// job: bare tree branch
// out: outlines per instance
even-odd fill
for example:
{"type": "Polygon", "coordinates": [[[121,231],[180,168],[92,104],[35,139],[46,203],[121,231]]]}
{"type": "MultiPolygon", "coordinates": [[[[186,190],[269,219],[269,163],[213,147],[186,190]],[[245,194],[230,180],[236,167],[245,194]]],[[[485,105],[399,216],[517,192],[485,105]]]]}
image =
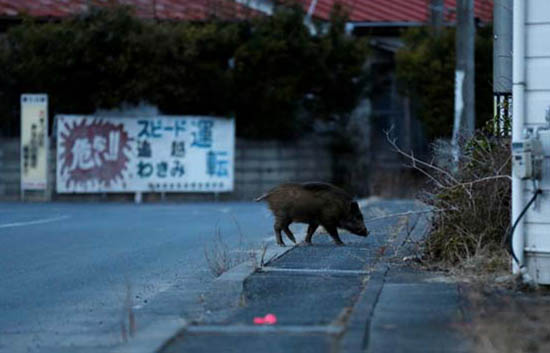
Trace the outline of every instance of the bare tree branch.
{"type": "Polygon", "coordinates": [[[419,214],[432,213],[439,212],[456,211],[456,209],[454,209],[448,208],[450,209],[432,209],[417,211],[409,211],[401,213],[392,214],[384,216],[377,217],[365,220],[365,223],[393,217],[410,216],[410,215],[419,214]]]}
{"type": "Polygon", "coordinates": [[[452,175],[452,174],[438,167],[433,164],[428,163],[416,158],[412,155],[405,152],[398,147],[395,138],[393,139],[391,138],[391,134],[394,128],[393,124],[388,131],[387,129],[385,132],[388,141],[395,151],[411,160],[415,169],[420,170],[420,169],[416,164],[422,165],[423,166],[434,170],[444,175],[448,178],[453,182],[458,184],[459,182],[452,175]]]}

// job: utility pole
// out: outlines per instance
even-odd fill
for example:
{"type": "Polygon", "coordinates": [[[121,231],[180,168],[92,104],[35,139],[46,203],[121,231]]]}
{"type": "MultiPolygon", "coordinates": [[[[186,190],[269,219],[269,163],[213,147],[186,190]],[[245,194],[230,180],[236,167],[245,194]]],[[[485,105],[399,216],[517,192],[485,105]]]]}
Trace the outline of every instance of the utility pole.
{"type": "Polygon", "coordinates": [[[473,135],[475,128],[475,59],[474,51],[475,35],[473,0],[457,0],[456,50],[455,89],[455,94],[453,138],[453,151],[455,166],[456,168],[461,154],[459,143],[461,138],[468,138],[473,135]]]}
{"type": "Polygon", "coordinates": [[[493,15],[493,32],[494,36],[493,57],[493,85],[494,107],[494,123],[493,132],[497,137],[510,134],[512,89],[512,54],[513,32],[513,0],[494,0],[493,15]]]}
{"type": "Polygon", "coordinates": [[[445,8],[443,0],[430,0],[430,23],[434,30],[437,35],[439,35],[443,26],[444,16],[444,12],[445,8]]]}

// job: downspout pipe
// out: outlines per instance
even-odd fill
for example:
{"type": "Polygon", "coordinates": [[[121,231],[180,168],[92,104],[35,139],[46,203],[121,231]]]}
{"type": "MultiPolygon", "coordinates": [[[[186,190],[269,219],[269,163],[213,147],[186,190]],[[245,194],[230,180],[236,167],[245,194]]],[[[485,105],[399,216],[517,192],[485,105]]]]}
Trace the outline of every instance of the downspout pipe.
{"type": "MultiPolygon", "coordinates": [[[[525,21],[526,17],[525,11],[526,5],[526,0],[514,0],[513,5],[513,73],[512,93],[513,95],[512,132],[512,141],[515,142],[523,139],[522,133],[524,128],[525,118],[525,89],[526,85],[525,76],[525,21]]],[[[514,262],[512,268],[513,273],[516,274],[520,272],[520,266],[524,264],[525,258],[524,254],[525,240],[524,221],[520,220],[516,228],[512,244],[513,250],[519,260],[520,264],[514,262]]],[[[517,177],[512,172],[512,223],[518,218],[524,206],[523,184],[522,180],[517,177]]]]}

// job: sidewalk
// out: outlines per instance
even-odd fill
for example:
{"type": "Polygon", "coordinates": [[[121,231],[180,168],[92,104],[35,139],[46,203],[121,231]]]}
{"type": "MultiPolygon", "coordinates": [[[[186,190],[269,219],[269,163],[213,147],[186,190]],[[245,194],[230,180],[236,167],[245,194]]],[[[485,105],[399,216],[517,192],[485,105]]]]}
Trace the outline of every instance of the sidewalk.
{"type": "Polygon", "coordinates": [[[470,342],[453,326],[464,321],[465,317],[462,311],[460,294],[456,283],[445,282],[443,277],[434,274],[419,272],[406,267],[392,268],[387,274],[374,310],[370,320],[370,328],[366,344],[367,352],[380,353],[391,352],[430,353],[434,352],[465,353],[471,351],[470,342]]]}
{"type": "MultiPolygon", "coordinates": [[[[445,278],[435,273],[424,273],[402,263],[401,258],[410,253],[411,240],[418,240],[425,231],[427,223],[425,214],[416,214],[406,217],[381,219],[367,225],[372,233],[367,239],[344,234],[345,247],[335,247],[327,236],[318,235],[313,238],[314,246],[297,246],[247,277],[242,285],[240,304],[225,316],[190,325],[183,329],[160,349],[160,353],[187,352],[313,352],[317,353],[326,352],[469,352],[468,341],[452,326],[463,319],[459,294],[456,283],[445,282],[445,278]],[[275,325],[254,325],[254,317],[264,317],[268,312],[278,317],[275,325]]],[[[418,210],[420,206],[410,201],[380,201],[367,207],[365,220],[377,215],[401,213],[411,210],[418,210]]]]}

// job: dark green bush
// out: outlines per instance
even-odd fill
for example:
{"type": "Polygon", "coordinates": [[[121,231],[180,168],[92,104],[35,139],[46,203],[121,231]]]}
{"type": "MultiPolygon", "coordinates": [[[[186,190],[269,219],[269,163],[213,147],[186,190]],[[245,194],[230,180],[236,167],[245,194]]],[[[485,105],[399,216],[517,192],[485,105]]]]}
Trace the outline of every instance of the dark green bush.
{"type": "MultiPolygon", "coordinates": [[[[455,69],[455,28],[446,28],[438,35],[429,27],[411,28],[402,34],[405,46],[396,54],[397,70],[397,76],[405,93],[411,97],[418,117],[424,125],[428,138],[451,137],[454,118],[454,91],[455,69]]],[[[492,115],[492,27],[477,28],[475,47],[475,80],[476,126],[481,128],[492,115]]]]}
{"type": "Polygon", "coordinates": [[[159,23],[137,19],[127,7],[93,9],[89,12],[60,22],[39,23],[29,20],[12,28],[0,40],[0,116],[0,124],[3,134],[16,135],[18,125],[19,94],[33,92],[44,92],[50,95],[50,116],[60,113],[91,114],[97,109],[111,109],[126,103],[147,102],[157,106],[165,114],[203,114],[236,117],[238,135],[255,138],[287,138],[295,136],[309,127],[313,117],[320,118],[349,114],[360,92],[361,66],[367,57],[364,42],[345,36],[341,12],[335,11],[334,22],[327,34],[312,36],[303,24],[304,14],[300,7],[279,8],[273,16],[235,23],[213,21],[206,23],[159,23]]]}
{"type": "MultiPolygon", "coordinates": [[[[18,104],[19,94],[25,92],[45,92],[49,94],[52,113],[72,113],[89,114],[99,108],[106,109],[118,107],[121,103],[135,103],[146,101],[157,106],[166,114],[207,114],[226,115],[230,109],[231,84],[228,71],[228,62],[239,42],[238,26],[213,23],[197,25],[178,23],[159,24],[142,21],[134,17],[129,8],[117,7],[106,9],[92,9],[89,13],[57,23],[40,24],[29,20],[9,30],[1,57],[5,58],[7,79],[0,82],[0,91],[7,92],[2,111],[14,111],[11,107],[18,104]]],[[[17,122],[17,116],[12,113],[2,120],[3,125],[17,122]]]]}

